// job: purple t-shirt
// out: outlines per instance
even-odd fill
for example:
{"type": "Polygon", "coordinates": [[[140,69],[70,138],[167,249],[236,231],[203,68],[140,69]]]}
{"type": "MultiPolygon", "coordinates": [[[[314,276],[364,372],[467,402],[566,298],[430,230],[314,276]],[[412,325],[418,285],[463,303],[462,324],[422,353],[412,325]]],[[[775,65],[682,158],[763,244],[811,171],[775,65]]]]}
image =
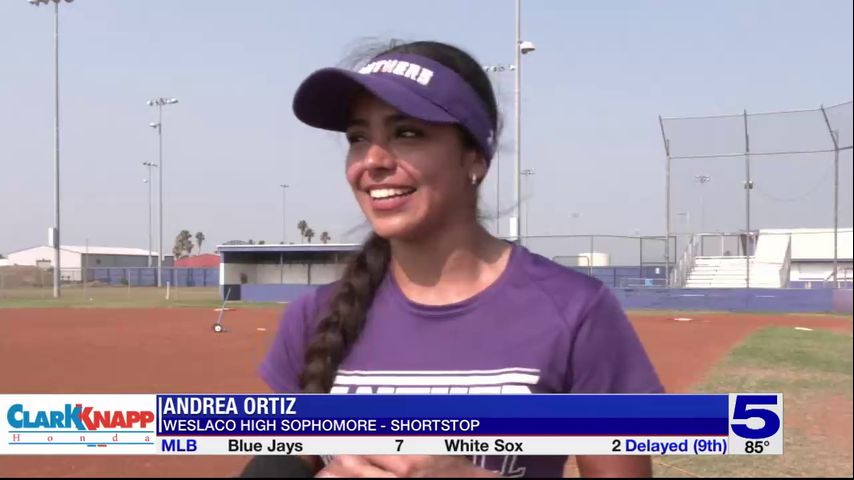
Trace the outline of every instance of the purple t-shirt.
{"type": "MultiPolygon", "coordinates": [[[[378,290],[360,337],[340,367],[331,393],[431,394],[524,393],[659,393],[664,389],[636,334],[613,294],[599,281],[514,245],[507,268],[489,288],[462,302],[437,307],[413,303],[403,294],[390,273],[378,290]]],[[[261,375],[275,392],[298,393],[304,350],[335,285],[328,285],[291,303],[287,309],[268,355],[260,367],[261,375]]],[[[559,477],[567,457],[551,456],[474,456],[473,462],[507,476],[559,477]]]]}

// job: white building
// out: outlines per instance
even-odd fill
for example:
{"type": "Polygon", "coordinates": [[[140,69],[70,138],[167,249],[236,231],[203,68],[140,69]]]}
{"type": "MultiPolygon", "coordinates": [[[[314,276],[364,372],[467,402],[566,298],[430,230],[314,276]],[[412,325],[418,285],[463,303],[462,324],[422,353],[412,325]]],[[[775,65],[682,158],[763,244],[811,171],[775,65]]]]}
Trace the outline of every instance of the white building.
{"type": "MultiPolygon", "coordinates": [[[[82,277],[82,269],[87,268],[130,268],[147,267],[149,262],[149,250],[134,248],[91,246],[61,246],[60,253],[61,276],[65,281],[80,281],[82,277]]],[[[8,253],[8,265],[36,266],[46,269],[53,267],[54,257],[54,248],[49,246],[39,246],[8,253]]],[[[151,266],[157,266],[157,252],[151,252],[151,266]]],[[[164,257],[164,266],[172,266],[172,255],[164,257]]]]}
{"type": "MultiPolygon", "coordinates": [[[[682,273],[687,271],[686,281],[681,286],[692,288],[745,288],[749,266],[750,284],[751,288],[825,288],[834,286],[834,230],[830,228],[797,228],[793,229],[760,229],[756,238],[756,245],[752,256],[711,255],[694,256],[698,247],[692,242],[677,264],[677,284],[682,273]]],[[[850,286],[852,281],[852,246],[854,239],[851,228],[838,228],[836,254],[838,269],[838,279],[841,286],[850,286]]],[[[746,238],[742,235],[739,240],[743,242],[746,238]]]]}
{"type": "MultiPolygon", "coordinates": [[[[797,284],[808,283],[800,286],[815,287],[824,282],[832,282],[834,249],[834,230],[830,228],[803,228],[784,230],[762,230],[760,234],[788,234],[791,239],[791,251],[790,282],[797,284]]],[[[854,237],[852,228],[839,228],[837,243],[838,271],[839,280],[851,282],[852,276],[852,264],[854,237]]]]}
{"type": "Polygon", "coordinates": [[[271,301],[292,300],[294,293],[301,290],[297,287],[326,284],[338,280],[344,271],[346,259],[361,248],[359,244],[267,244],[263,245],[220,245],[217,249],[220,254],[220,282],[225,296],[228,300],[271,301]]]}

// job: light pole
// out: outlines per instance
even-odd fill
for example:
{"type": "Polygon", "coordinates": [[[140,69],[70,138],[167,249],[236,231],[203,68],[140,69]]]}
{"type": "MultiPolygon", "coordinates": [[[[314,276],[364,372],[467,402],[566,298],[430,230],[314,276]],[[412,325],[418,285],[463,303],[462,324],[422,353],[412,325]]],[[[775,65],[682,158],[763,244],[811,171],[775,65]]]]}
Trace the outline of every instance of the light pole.
{"type": "Polygon", "coordinates": [[[165,105],[177,104],[178,100],[174,98],[169,99],[160,97],[148,101],[146,105],[158,107],[158,121],[155,123],[150,123],[149,126],[157,130],[158,135],[159,161],[159,224],[159,243],[157,281],[157,286],[162,287],[163,242],[163,230],[164,218],[163,214],[164,208],[163,159],[162,136],[162,107],[165,105]]]}
{"type": "MultiPolygon", "coordinates": [[[[31,4],[37,6],[54,3],[54,101],[55,105],[54,138],[54,202],[55,216],[51,239],[54,249],[53,296],[58,299],[61,295],[60,232],[60,162],[59,123],[60,119],[59,110],[59,5],[63,0],[27,0],[31,4]]],[[[73,0],[64,0],[69,4],[73,0]]]]}
{"type": "Polygon", "coordinates": [[[536,48],[532,42],[521,40],[521,0],[516,0],[515,4],[516,10],[515,71],[515,137],[516,149],[514,175],[515,179],[514,183],[515,223],[516,238],[521,240],[521,197],[520,193],[521,189],[521,66],[521,55],[533,52],[536,48]]]}
{"type": "Polygon", "coordinates": [[[148,162],[143,162],[143,165],[147,167],[148,175],[147,179],[144,180],[148,187],[148,259],[147,266],[152,268],[152,188],[151,169],[159,167],[156,163],[148,162]]]}
{"type": "Polygon", "coordinates": [[[287,184],[279,184],[282,189],[282,243],[283,245],[287,244],[286,239],[286,191],[290,186],[287,184]]]}
{"type": "Polygon", "coordinates": [[[525,194],[528,198],[526,209],[525,220],[525,237],[529,236],[529,230],[528,225],[530,206],[530,196],[528,196],[530,191],[528,181],[530,176],[535,174],[534,170],[530,169],[524,169],[519,173],[525,177],[525,194]]]}
{"type": "Polygon", "coordinates": [[[712,177],[707,175],[699,175],[695,176],[695,180],[700,184],[700,196],[701,204],[700,223],[700,227],[701,233],[705,233],[705,212],[704,203],[705,191],[704,184],[711,182],[712,177]]]}
{"type": "Polygon", "coordinates": [[[685,227],[684,233],[694,234],[697,233],[691,230],[690,221],[690,214],[689,210],[684,212],[678,212],[676,215],[683,218],[684,229],[685,227]]]}
{"type": "MultiPolygon", "coordinates": [[[[499,157],[500,149],[497,145],[495,153],[495,156],[493,160],[495,172],[496,184],[496,215],[495,219],[496,225],[496,236],[500,238],[500,227],[501,219],[500,198],[501,200],[500,191],[501,187],[500,178],[500,168],[499,157]]],[[[516,69],[514,65],[496,64],[498,65],[487,65],[483,66],[483,70],[488,73],[492,73],[509,71],[513,71],[516,69]]]]}

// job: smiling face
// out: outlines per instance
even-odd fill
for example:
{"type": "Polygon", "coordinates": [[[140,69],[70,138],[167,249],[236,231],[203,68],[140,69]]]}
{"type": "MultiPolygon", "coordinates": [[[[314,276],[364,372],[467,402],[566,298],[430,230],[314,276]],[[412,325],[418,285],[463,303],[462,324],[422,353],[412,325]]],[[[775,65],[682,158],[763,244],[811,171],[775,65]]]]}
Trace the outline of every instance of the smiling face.
{"type": "Polygon", "coordinates": [[[429,236],[450,225],[475,221],[477,186],[472,184],[472,175],[477,176],[478,184],[486,173],[485,163],[476,150],[465,145],[457,127],[453,125],[427,123],[404,115],[392,107],[373,96],[365,94],[357,98],[353,104],[351,121],[346,133],[349,144],[346,174],[358,202],[377,234],[384,238],[409,240],[429,236]]]}

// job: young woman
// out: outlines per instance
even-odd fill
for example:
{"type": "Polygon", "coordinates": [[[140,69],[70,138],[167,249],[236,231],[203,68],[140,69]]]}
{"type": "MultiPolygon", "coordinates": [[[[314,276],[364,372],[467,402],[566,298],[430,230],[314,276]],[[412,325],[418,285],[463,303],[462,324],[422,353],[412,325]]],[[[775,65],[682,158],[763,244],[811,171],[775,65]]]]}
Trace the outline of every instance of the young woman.
{"type": "MultiPolygon", "coordinates": [[[[491,235],[478,222],[478,188],[488,171],[496,146],[498,115],[493,89],[479,63],[461,49],[437,42],[417,42],[394,46],[356,70],[329,68],[312,73],[300,86],[294,100],[295,115],[310,127],[345,132],[349,145],[345,166],[346,179],[374,231],[339,280],[290,304],[260,373],[274,391],[282,392],[330,393],[651,393],[663,391],[659,379],[635,333],[612,293],[600,282],[491,235]]],[[[561,476],[567,457],[503,456],[338,456],[327,462],[307,458],[318,476],[549,476],[561,476]]],[[[577,457],[581,476],[647,476],[652,473],[648,457],[577,457]]]]}

